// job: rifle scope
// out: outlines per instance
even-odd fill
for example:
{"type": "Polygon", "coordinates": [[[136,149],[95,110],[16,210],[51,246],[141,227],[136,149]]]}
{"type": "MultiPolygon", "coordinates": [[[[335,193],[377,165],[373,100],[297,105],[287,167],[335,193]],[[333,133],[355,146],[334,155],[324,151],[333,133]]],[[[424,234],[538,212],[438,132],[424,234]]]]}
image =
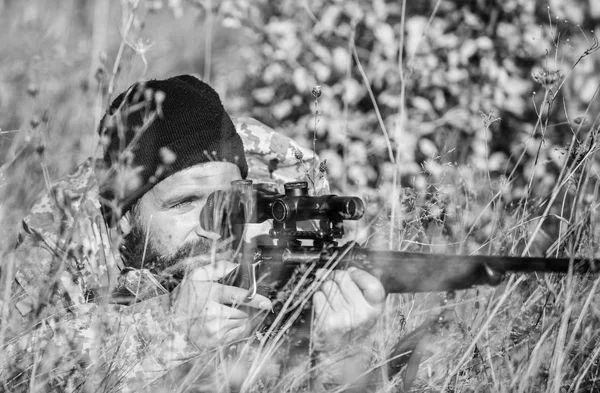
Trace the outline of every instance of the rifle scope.
{"type": "Polygon", "coordinates": [[[360,219],[364,213],[364,205],[362,200],[357,197],[339,196],[335,195],[313,196],[308,196],[308,186],[307,182],[294,182],[285,184],[285,195],[279,197],[272,202],[271,207],[271,217],[277,222],[283,223],[291,221],[299,221],[325,218],[333,221],[354,220],[360,219]]]}
{"type": "Polygon", "coordinates": [[[363,215],[365,210],[363,201],[357,197],[331,195],[315,196],[308,195],[308,182],[285,183],[285,194],[276,194],[253,190],[250,181],[245,181],[244,185],[235,184],[231,191],[215,191],[209,197],[200,217],[201,225],[207,230],[215,225],[219,226],[225,224],[261,223],[269,219],[281,224],[314,219],[323,219],[335,222],[340,222],[344,220],[359,220],[363,215]]]}

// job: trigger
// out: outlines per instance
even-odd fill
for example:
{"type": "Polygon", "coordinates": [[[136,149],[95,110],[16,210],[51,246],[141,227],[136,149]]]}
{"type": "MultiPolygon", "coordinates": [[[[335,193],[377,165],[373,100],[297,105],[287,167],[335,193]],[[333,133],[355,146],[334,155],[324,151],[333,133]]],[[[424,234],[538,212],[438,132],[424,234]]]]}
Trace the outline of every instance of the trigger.
{"type": "Polygon", "coordinates": [[[260,261],[258,261],[247,265],[248,273],[248,283],[249,285],[247,294],[245,300],[248,301],[252,300],[256,296],[257,292],[257,286],[256,271],[260,261]]]}

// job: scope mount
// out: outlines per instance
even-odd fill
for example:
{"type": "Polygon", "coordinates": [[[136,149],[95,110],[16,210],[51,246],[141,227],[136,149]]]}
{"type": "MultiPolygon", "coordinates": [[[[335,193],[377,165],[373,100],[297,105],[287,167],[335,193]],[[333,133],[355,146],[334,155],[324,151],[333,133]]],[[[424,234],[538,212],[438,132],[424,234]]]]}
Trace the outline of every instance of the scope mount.
{"type": "MultiPolygon", "coordinates": [[[[261,223],[271,219],[272,227],[268,234],[276,242],[275,249],[302,255],[302,260],[306,262],[314,261],[315,253],[321,257],[339,245],[335,239],[341,239],[344,235],[344,228],[343,224],[345,220],[359,220],[363,215],[365,210],[363,201],[357,197],[330,195],[310,196],[307,181],[292,182],[284,184],[284,194],[275,193],[249,180],[237,180],[231,183],[232,187],[231,192],[216,191],[210,195],[200,215],[200,221],[205,229],[210,228],[211,223],[218,222],[218,218],[223,217],[222,222],[232,224],[233,229],[232,233],[241,235],[244,224],[261,223]],[[312,247],[303,244],[303,240],[312,240],[312,247]],[[301,227],[311,225],[314,230],[305,230],[301,227]]],[[[242,284],[246,283],[248,288],[247,300],[253,299],[257,292],[258,266],[273,257],[263,255],[263,250],[273,249],[272,246],[257,246],[252,261],[243,258],[241,264],[243,273],[239,276],[242,284]]]]}

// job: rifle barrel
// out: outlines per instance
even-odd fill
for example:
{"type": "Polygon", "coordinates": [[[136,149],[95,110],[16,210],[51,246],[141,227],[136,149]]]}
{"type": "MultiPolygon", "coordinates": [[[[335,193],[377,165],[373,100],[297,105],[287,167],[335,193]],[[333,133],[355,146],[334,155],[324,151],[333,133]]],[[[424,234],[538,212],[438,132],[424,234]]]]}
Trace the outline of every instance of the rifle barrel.
{"type": "Polygon", "coordinates": [[[516,272],[526,273],[539,272],[568,273],[571,266],[574,274],[600,273],[600,260],[573,258],[512,257],[502,256],[430,254],[410,252],[374,250],[358,247],[346,260],[352,265],[368,270],[380,279],[388,293],[438,292],[465,289],[480,285],[498,285],[503,279],[505,273],[516,272]]]}

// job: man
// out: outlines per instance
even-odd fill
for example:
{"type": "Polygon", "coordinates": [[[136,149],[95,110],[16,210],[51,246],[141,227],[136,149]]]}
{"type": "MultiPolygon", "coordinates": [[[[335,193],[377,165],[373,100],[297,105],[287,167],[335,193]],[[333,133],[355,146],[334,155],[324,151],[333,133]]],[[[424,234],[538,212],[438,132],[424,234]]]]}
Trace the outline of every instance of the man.
{"type": "MultiPolygon", "coordinates": [[[[54,187],[49,198],[35,208],[33,218],[24,222],[25,236],[21,238],[16,278],[19,285],[17,308],[23,315],[36,316],[36,321],[52,320],[49,330],[39,329],[44,352],[64,353],[65,346],[77,355],[68,370],[63,356],[42,362],[39,370],[46,378],[50,387],[72,388],[77,383],[117,390],[142,388],[157,380],[168,383],[173,371],[232,343],[243,342],[252,332],[254,317],[271,311],[272,301],[261,294],[246,302],[247,290],[216,282],[236,267],[225,252],[219,254],[224,239],[201,225],[200,214],[209,195],[214,191],[228,189],[232,181],[246,178],[249,171],[243,142],[214,89],[192,76],[183,76],[135,84],[115,99],[99,127],[104,152],[102,166],[84,165],[70,179],[69,186],[54,187]],[[73,370],[92,376],[83,382],[73,370]],[[45,215],[51,222],[46,228],[39,217],[45,215]],[[103,224],[97,209],[102,210],[103,224]]],[[[371,328],[382,311],[385,295],[380,282],[366,271],[317,271],[322,284],[313,297],[315,350],[323,352],[336,350],[326,343],[340,343],[339,337],[355,337],[371,328]]],[[[291,155],[299,159],[298,148],[285,149],[272,138],[270,147],[281,150],[277,159],[269,159],[269,178],[273,181],[277,163],[291,155]]],[[[204,362],[205,370],[195,372],[202,375],[212,362],[204,362]]],[[[27,351],[36,359],[35,351],[25,345],[27,351]]],[[[255,142],[250,134],[246,146],[255,142]]]]}

